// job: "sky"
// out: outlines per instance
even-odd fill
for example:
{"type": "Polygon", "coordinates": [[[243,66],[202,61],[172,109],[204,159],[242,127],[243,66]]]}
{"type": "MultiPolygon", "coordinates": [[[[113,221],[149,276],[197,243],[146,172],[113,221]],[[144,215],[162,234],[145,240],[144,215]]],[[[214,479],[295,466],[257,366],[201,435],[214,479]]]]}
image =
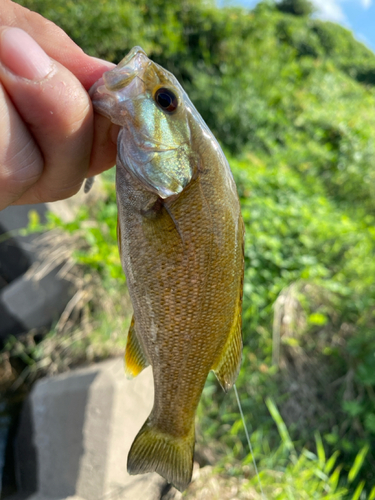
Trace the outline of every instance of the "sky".
{"type": "Polygon", "coordinates": [[[313,4],[318,8],[318,17],[338,23],[350,29],[358,40],[362,42],[375,52],[375,0],[313,0],[313,4]]]}
{"type": "MultiPolygon", "coordinates": [[[[311,0],[317,9],[317,16],[321,19],[327,20],[338,23],[353,31],[355,37],[375,52],[375,0],[311,0]]],[[[257,3],[256,0],[239,0],[230,3],[236,3],[251,8],[257,3]]]]}

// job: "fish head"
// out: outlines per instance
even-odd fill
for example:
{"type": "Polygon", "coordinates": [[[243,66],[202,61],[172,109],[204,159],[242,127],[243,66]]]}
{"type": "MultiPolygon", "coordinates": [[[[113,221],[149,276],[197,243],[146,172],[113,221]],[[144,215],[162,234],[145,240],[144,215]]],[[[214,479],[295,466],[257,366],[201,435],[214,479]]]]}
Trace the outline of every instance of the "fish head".
{"type": "Polygon", "coordinates": [[[163,199],[179,194],[189,183],[197,170],[197,156],[192,145],[191,121],[192,105],[187,95],[175,77],[169,72],[148,58],[145,52],[139,47],[134,47],[124,59],[113,69],[104,73],[102,78],[91,88],[90,93],[95,110],[107,117],[114,123],[122,127],[118,140],[118,154],[117,167],[128,169],[141,182],[143,186],[163,199]]]}

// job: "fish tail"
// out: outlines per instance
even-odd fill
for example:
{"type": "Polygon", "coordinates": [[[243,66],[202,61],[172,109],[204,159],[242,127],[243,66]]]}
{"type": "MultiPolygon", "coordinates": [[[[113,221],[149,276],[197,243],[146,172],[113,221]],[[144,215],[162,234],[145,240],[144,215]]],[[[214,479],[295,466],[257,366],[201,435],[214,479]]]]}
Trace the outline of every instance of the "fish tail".
{"type": "Polygon", "coordinates": [[[128,457],[127,467],[128,473],[132,475],[152,472],[156,472],[162,476],[179,490],[184,491],[192,480],[193,460],[195,441],[195,431],[193,422],[191,431],[188,436],[181,438],[161,431],[153,424],[149,418],[142,427],[135,439],[131,447],[128,457]]]}

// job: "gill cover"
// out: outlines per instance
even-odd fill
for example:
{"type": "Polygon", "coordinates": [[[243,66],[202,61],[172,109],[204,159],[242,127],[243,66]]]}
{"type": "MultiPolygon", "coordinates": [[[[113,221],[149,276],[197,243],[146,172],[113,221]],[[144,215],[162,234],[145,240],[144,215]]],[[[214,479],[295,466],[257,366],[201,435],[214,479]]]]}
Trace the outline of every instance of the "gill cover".
{"type": "Polygon", "coordinates": [[[118,157],[117,166],[126,168],[141,182],[144,187],[164,199],[181,192],[191,180],[196,170],[196,158],[192,151],[187,106],[190,102],[181,86],[173,75],[149,59],[141,47],[134,47],[124,59],[112,70],[106,72],[90,91],[91,97],[97,110],[122,127],[118,137],[118,157]]]}

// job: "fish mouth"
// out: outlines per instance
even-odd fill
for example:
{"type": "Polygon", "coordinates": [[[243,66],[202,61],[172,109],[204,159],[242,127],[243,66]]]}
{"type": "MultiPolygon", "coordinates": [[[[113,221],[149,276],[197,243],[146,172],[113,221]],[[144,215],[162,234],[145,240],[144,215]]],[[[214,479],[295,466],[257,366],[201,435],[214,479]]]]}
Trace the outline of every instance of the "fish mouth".
{"type": "Polygon", "coordinates": [[[107,91],[115,92],[123,89],[136,77],[140,75],[148,65],[152,63],[145,52],[141,47],[136,46],[124,57],[116,67],[103,73],[102,77],[92,86],[89,92],[91,98],[99,88],[104,85],[107,91]]]}
{"type": "Polygon", "coordinates": [[[152,63],[142,48],[137,45],[125,56],[115,68],[104,73],[100,79],[92,85],[89,91],[90,96],[96,111],[110,118],[109,109],[114,105],[134,98],[138,95],[144,92],[144,88],[145,84],[141,77],[146,67],[152,63]]]}
{"type": "Polygon", "coordinates": [[[135,77],[139,77],[140,73],[144,71],[146,67],[152,63],[145,52],[140,46],[136,46],[126,55],[114,69],[108,71],[103,74],[103,80],[108,90],[115,91],[121,90],[130,84],[130,83],[135,77]]]}

